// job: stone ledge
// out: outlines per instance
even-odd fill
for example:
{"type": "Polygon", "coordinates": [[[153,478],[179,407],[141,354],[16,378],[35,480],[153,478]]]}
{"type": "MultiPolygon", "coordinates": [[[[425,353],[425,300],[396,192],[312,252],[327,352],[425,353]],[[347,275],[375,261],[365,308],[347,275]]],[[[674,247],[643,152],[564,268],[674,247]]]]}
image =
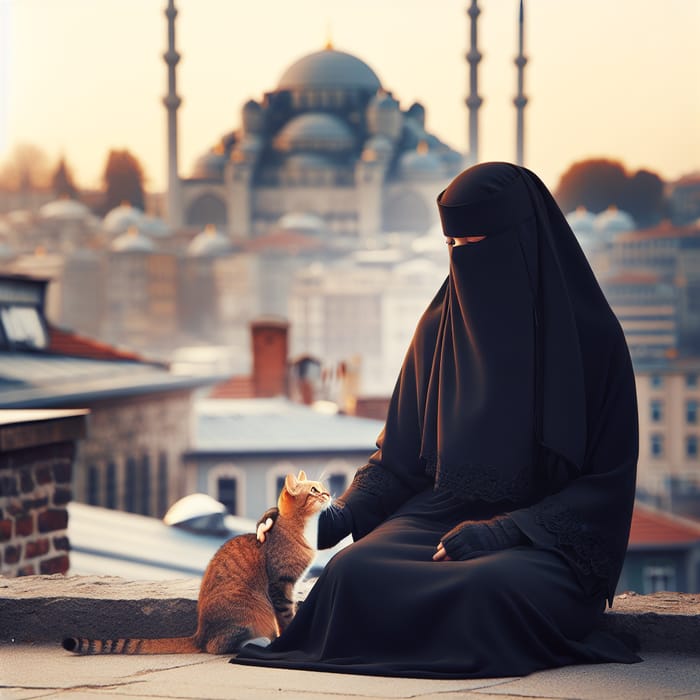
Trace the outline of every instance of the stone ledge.
{"type": "MultiPolygon", "coordinates": [[[[31,576],[22,578],[0,579],[0,642],[59,642],[64,636],[82,636],[95,638],[181,636],[192,634],[196,627],[196,603],[199,583],[197,579],[143,582],[134,582],[114,577],[31,576]]],[[[604,615],[604,628],[624,639],[638,651],[681,652],[700,655],[700,594],[659,593],[648,595],[625,593],[616,597],[614,607],[604,615]]]]}

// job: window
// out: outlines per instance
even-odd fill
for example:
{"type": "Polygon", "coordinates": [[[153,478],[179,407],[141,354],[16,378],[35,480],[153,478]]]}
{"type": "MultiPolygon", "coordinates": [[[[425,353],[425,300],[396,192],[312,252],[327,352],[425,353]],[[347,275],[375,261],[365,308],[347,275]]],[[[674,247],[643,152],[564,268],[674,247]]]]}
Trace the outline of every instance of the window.
{"type": "Polygon", "coordinates": [[[166,452],[160,452],[158,461],[157,484],[157,516],[162,517],[168,509],[169,504],[168,485],[168,460],[166,452]]]}
{"type": "Polygon", "coordinates": [[[107,508],[113,509],[117,509],[117,470],[115,462],[110,462],[107,464],[106,475],[106,485],[105,504],[107,508]]]}
{"type": "Polygon", "coordinates": [[[686,375],[686,387],[691,388],[696,388],[698,385],[698,375],[696,374],[690,374],[686,375]]]}
{"type": "Polygon", "coordinates": [[[688,400],[686,403],[686,422],[689,424],[697,424],[698,420],[698,400],[688,400]]]}
{"type": "Polygon", "coordinates": [[[135,513],[137,501],[136,495],[137,483],[137,464],[135,458],[129,457],[126,462],[126,479],[124,497],[124,509],[128,512],[135,513]]]}
{"type": "Polygon", "coordinates": [[[675,570],[671,565],[665,564],[663,565],[648,565],[643,567],[643,594],[648,594],[663,591],[674,591],[676,588],[676,577],[675,570]]]}
{"type": "Polygon", "coordinates": [[[87,489],[86,500],[89,505],[100,505],[100,473],[98,467],[95,465],[89,465],[87,472],[87,489]]]}
{"type": "Polygon", "coordinates": [[[143,515],[150,515],[151,485],[151,467],[149,455],[143,455],[141,462],[141,470],[139,476],[140,482],[139,495],[139,513],[143,515]]]}
{"type": "Polygon", "coordinates": [[[650,417],[652,422],[661,422],[663,419],[664,410],[664,406],[663,401],[656,399],[652,399],[650,403],[650,417]]]}
{"type": "Polygon", "coordinates": [[[652,388],[661,388],[663,385],[663,375],[653,374],[650,377],[650,384],[652,388]]]}
{"type": "Polygon", "coordinates": [[[217,480],[217,494],[216,498],[225,505],[231,515],[237,515],[238,484],[236,477],[219,477],[217,480]]]}
{"type": "Polygon", "coordinates": [[[686,437],[686,456],[690,459],[698,459],[698,436],[694,435],[690,435],[686,437]]]}
{"type": "Polygon", "coordinates": [[[347,476],[344,474],[337,474],[331,474],[328,479],[328,489],[332,497],[335,498],[343,494],[347,487],[347,476]]]}
{"type": "Polygon", "coordinates": [[[0,309],[0,322],[5,337],[11,346],[18,346],[38,348],[45,348],[48,344],[48,339],[38,309],[33,307],[25,306],[6,306],[0,309]]]}
{"type": "Polygon", "coordinates": [[[651,456],[654,458],[661,458],[664,453],[664,435],[656,433],[650,436],[650,440],[651,456]]]}

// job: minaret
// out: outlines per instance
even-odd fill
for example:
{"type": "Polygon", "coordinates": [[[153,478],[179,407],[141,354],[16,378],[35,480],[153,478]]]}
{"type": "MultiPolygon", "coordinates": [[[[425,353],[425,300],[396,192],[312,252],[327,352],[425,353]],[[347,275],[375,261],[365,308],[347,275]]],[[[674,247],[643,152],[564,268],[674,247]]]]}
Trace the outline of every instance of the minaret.
{"type": "Polygon", "coordinates": [[[180,60],[180,55],[175,48],[175,20],[178,13],[174,0],[169,0],[165,12],[168,22],[168,50],[162,55],[168,68],[168,94],[162,99],[167,112],[168,167],[167,190],[167,222],[174,227],[182,225],[182,215],[181,186],[178,169],[177,111],[181,104],[181,100],[176,91],[176,67],[180,60]]]}
{"type": "Polygon", "coordinates": [[[478,162],[478,111],[483,101],[478,94],[477,68],[482,56],[477,47],[477,19],[480,13],[477,0],[473,0],[467,12],[470,18],[471,28],[471,40],[470,49],[466,56],[470,69],[470,92],[466,102],[469,112],[468,152],[466,157],[467,165],[472,165],[478,162]]]}
{"type": "Polygon", "coordinates": [[[519,52],[514,61],[517,67],[517,86],[518,92],[514,100],[517,114],[516,121],[516,163],[522,166],[524,163],[524,110],[528,100],[523,91],[524,87],[524,68],[527,62],[527,58],[524,54],[524,1],[520,0],[519,21],[519,52]]]}

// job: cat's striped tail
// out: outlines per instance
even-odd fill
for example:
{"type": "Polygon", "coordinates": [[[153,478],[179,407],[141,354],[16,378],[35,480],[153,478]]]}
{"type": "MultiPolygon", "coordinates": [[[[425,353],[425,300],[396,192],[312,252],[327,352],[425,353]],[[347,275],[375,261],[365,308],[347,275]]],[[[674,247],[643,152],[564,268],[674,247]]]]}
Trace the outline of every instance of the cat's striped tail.
{"type": "Polygon", "coordinates": [[[62,645],[64,649],[71,652],[84,655],[97,654],[163,654],[200,653],[201,649],[196,644],[193,637],[160,638],[156,639],[133,639],[127,638],[108,640],[100,640],[70,637],[63,640],[62,645]]]}

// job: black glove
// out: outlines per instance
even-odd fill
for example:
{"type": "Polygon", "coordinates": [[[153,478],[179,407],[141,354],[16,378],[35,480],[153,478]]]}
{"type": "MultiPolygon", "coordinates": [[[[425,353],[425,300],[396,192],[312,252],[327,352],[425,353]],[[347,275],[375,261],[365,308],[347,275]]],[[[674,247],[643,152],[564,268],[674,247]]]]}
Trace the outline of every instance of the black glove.
{"type": "Polygon", "coordinates": [[[483,521],[464,521],[456,526],[445,535],[441,541],[448,556],[454,560],[465,560],[477,552],[496,551],[525,544],[528,540],[508,515],[502,515],[483,521]]]}
{"type": "Polygon", "coordinates": [[[318,525],[318,549],[324,549],[332,547],[349,534],[351,533],[353,524],[350,510],[342,503],[336,501],[332,503],[320,513],[318,525]]]}

